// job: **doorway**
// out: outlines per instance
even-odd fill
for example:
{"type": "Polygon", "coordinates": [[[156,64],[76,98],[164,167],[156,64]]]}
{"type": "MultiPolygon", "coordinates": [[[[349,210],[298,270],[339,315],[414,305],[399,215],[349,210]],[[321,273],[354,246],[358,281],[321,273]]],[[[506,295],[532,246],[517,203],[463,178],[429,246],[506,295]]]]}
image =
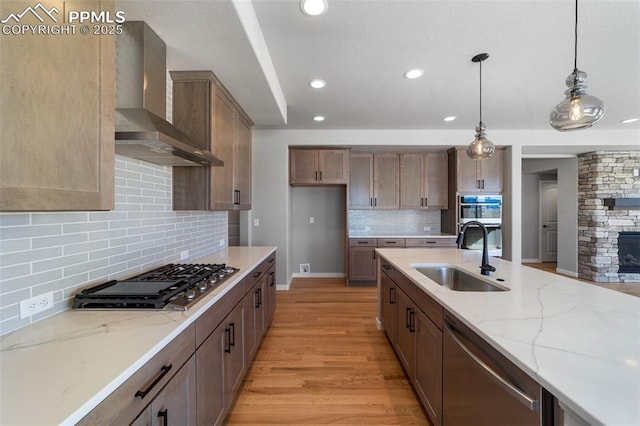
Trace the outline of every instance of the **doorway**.
{"type": "Polygon", "coordinates": [[[558,217],[557,202],[558,186],[557,181],[541,180],[539,183],[539,248],[540,252],[539,257],[542,262],[557,262],[558,230],[558,217]]]}

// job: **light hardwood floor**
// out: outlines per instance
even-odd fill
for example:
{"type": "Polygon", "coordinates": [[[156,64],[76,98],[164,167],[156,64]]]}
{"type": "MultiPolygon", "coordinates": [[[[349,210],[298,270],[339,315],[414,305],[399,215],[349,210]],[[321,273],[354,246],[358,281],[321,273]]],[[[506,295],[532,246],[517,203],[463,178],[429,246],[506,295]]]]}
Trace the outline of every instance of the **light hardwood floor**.
{"type": "MultiPolygon", "coordinates": [[[[633,296],[640,297],[640,283],[598,283],[588,280],[580,278],[574,278],[580,281],[612,290],[629,294],[633,296]]],[[[542,263],[527,263],[523,265],[560,275],[564,275],[556,272],[557,263],[551,262],[546,262],[542,263]]]]}
{"type": "Polygon", "coordinates": [[[277,293],[277,307],[273,322],[244,381],[236,402],[225,423],[251,425],[278,424],[381,424],[388,425],[405,424],[420,425],[427,424],[424,414],[383,332],[376,328],[376,289],[372,287],[346,287],[342,279],[305,279],[294,279],[290,291],[277,293]]]}

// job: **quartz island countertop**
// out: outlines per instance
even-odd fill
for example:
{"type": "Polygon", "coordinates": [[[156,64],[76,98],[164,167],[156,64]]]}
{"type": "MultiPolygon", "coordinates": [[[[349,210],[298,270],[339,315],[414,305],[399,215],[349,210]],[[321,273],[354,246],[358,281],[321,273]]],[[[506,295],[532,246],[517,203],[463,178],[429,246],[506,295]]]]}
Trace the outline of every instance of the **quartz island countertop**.
{"type": "Polygon", "coordinates": [[[499,285],[508,287],[511,291],[497,292],[459,292],[444,288],[415,270],[412,266],[428,263],[453,265],[478,275],[481,256],[481,251],[433,248],[429,249],[377,249],[377,253],[417,285],[550,392],[564,405],[592,425],[632,426],[640,424],[640,298],[606,289],[566,277],[545,272],[504,260],[491,258],[489,263],[497,268],[491,273],[490,280],[505,279],[499,285]]]}
{"type": "Polygon", "coordinates": [[[187,311],[175,311],[69,310],[0,337],[0,425],[74,425],[105,398],[245,277],[251,270],[275,251],[276,247],[230,247],[219,252],[195,260],[189,263],[226,263],[240,269],[238,273],[205,296],[187,311]]]}
{"type": "Polygon", "coordinates": [[[454,234],[422,232],[424,233],[392,232],[350,230],[348,233],[348,238],[404,238],[408,239],[415,238],[434,238],[455,239],[458,237],[454,234]]]}

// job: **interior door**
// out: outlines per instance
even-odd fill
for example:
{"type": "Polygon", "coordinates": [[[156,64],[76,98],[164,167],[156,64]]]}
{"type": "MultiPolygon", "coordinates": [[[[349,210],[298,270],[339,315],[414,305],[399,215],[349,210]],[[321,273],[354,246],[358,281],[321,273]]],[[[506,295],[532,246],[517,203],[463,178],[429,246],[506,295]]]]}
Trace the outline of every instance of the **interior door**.
{"type": "Polygon", "coordinates": [[[557,235],[558,231],[557,192],[557,181],[540,181],[540,257],[542,262],[557,262],[557,235]]]}

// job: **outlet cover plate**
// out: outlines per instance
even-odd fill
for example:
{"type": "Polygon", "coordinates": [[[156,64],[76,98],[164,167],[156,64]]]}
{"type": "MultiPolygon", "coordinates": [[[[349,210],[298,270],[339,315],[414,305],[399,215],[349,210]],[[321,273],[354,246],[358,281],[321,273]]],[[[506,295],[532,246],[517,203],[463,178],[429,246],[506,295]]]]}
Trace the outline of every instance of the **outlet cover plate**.
{"type": "Polygon", "coordinates": [[[33,315],[47,310],[53,308],[54,304],[53,296],[53,292],[48,292],[31,298],[20,301],[20,318],[23,319],[33,315]]]}

